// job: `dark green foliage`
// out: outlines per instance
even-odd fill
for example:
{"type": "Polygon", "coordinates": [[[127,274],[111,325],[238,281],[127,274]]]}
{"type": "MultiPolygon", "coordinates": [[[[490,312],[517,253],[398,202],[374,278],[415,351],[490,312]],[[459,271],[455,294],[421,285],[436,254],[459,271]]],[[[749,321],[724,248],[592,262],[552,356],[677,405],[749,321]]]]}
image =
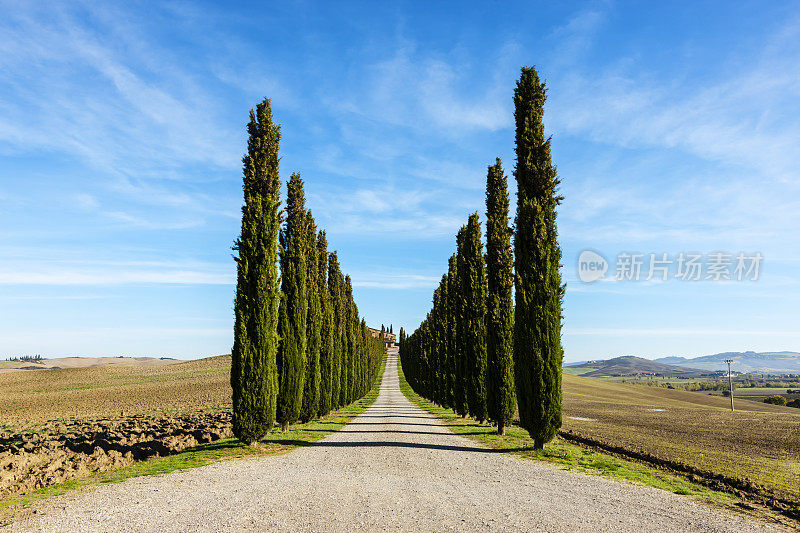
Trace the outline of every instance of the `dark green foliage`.
{"type": "Polygon", "coordinates": [[[355,329],[358,322],[357,313],[353,299],[352,284],[350,276],[346,274],[344,287],[345,323],[345,343],[347,355],[347,363],[345,375],[345,391],[344,406],[350,403],[354,400],[356,386],[355,382],[357,361],[356,338],[356,334],[355,329]]]}
{"type": "Polygon", "coordinates": [[[444,405],[444,398],[445,390],[444,386],[445,372],[444,362],[445,354],[443,342],[445,332],[444,323],[444,286],[446,283],[446,276],[443,276],[440,284],[434,292],[433,299],[433,307],[429,316],[431,324],[430,337],[431,350],[429,363],[430,367],[429,373],[432,386],[431,394],[431,398],[437,405],[444,405]]]}
{"type": "Polygon", "coordinates": [[[560,274],[561,250],[557,242],[556,211],[561,199],[556,192],[559,182],[551,159],[549,138],[545,138],[542,118],[546,96],[545,82],[541,82],[535,69],[526,67],[522,71],[515,92],[516,149],[517,159],[515,174],[518,191],[518,200],[515,224],[515,316],[514,341],[516,390],[521,424],[531,434],[536,448],[541,448],[555,436],[562,423],[561,369],[563,356],[561,341],[562,309],[564,290],[560,274]]]}
{"type": "Polygon", "coordinates": [[[331,344],[332,348],[331,359],[331,409],[335,409],[342,405],[341,398],[341,380],[343,365],[342,326],[342,277],[336,252],[332,252],[329,256],[328,281],[328,288],[332,320],[331,333],[331,344]]]}
{"type": "Polygon", "coordinates": [[[774,395],[764,399],[763,402],[765,403],[782,406],[786,406],[787,402],[785,397],[778,395],[774,395]]]}
{"type": "Polygon", "coordinates": [[[464,238],[463,254],[464,276],[462,280],[462,294],[463,298],[462,317],[464,324],[464,356],[466,371],[467,402],[470,415],[482,422],[488,418],[486,396],[486,324],[485,320],[486,308],[486,284],[483,249],[478,213],[473,213],[469,217],[464,238]]]}
{"type": "Polygon", "coordinates": [[[456,273],[456,255],[454,254],[449,258],[448,265],[446,296],[445,303],[446,307],[445,356],[446,375],[444,385],[446,389],[445,396],[447,407],[452,408],[456,405],[457,362],[456,358],[458,342],[457,334],[458,308],[457,303],[459,298],[459,294],[457,285],[458,281],[456,273]]]}
{"type": "Polygon", "coordinates": [[[329,265],[328,258],[326,233],[320,230],[317,240],[318,268],[318,283],[320,290],[321,318],[320,361],[320,375],[321,373],[319,416],[326,416],[332,409],[333,382],[335,365],[334,360],[335,354],[334,350],[332,302],[328,280],[329,265]]]}
{"type": "Polygon", "coordinates": [[[319,273],[319,256],[316,238],[316,225],[310,211],[307,214],[305,239],[307,263],[307,295],[308,303],[306,333],[307,344],[305,372],[305,380],[302,405],[299,420],[308,421],[316,417],[319,410],[321,373],[320,372],[321,331],[322,323],[321,293],[323,289],[320,285],[321,281],[319,273]]]}
{"type": "Polygon", "coordinates": [[[487,177],[486,199],[487,213],[487,251],[486,260],[487,282],[487,302],[486,319],[487,341],[487,406],[490,419],[498,425],[498,434],[504,434],[504,428],[511,423],[516,407],[513,360],[513,326],[514,314],[513,291],[513,255],[511,247],[511,239],[512,231],[509,226],[509,198],[506,179],[499,157],[495,165],[489,167],[487,177]]]}
{"type": "Polygon", "coordinates": [[[237,252],[237,285],[235,301],[235,320],[231,370],[233,431],[239,440],[251,444],[263,437],[274,424],[278,387],[276,363],[279,290],[276,266],[277,244],[280,222],[278,209],[280,201],[280,182],[278,170],[278,154],[280,139],[280,126],[273,123],[270,100],[264,99],[250,115],[248,126],[248,153],[243,159],[243,179],[244,205],[242,209],[241,234],[234,247],[237,252]]]}
{"type": "Polygon", "coordinates": [[[286,210],[286,222],[280,236],[281,244],[280,262],[281,270],[281,298],[279,312],[278,332],[281,338],[278,354],[278,365],[280,385],[277,403],[277,420],[282,423],[284,430],[299,417],[302,405],[305,377],[307,339],[306,334],[308,306],[307,289],[307,256],[308,248],[306,244],[308,216],[306,212],[302,178],[296,173],[291,176],[288,186],[286,210]]]}
{"type": "Polygon", "coordinates": [[[461,416],[465,416],[469,413],[467,395],[468,377],[466,363],[466,336],[464,287],[466,283],[467,271],[464,254],[466,226],[462,226],[458,231],[456,241],[457,245],[454,296],[454,315],[456,319],[456,343],[454,355],[454,411],[461,416]]]}
{"type": "Polygon", "coordinates": [[[339,326],[338,331],[341,357],[339,378],[340,382],[339,399],[339,406],[347,405],[348,401],[349,382],[348,381],[348,369],[352,361],[348,344],[348,335],[347,331],[349,310],[345,296],[345,287],[344,276],[340,270],[338,282],[339,292],[338,313],[335,319],[339,326]]]}

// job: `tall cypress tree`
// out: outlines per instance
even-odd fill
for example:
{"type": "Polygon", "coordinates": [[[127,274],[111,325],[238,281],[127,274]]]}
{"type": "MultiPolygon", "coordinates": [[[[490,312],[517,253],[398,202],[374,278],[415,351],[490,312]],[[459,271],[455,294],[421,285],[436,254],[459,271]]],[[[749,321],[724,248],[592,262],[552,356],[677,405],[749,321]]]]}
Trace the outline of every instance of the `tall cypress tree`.
{"type": "Polygon", "coordinates": [[[457,334],[457,303],[458,293],[456,269],[456,255],[452,254],[448,262],[447,285],[447,308],[446,313],[447,317],[446,326],[446,370],[447,406],[454,409],[456,404],[456,392],[455,390],[457,378],[456,357],[458,339],[457,334]]]}
{"type": "Polygon", "coordinates": [[[465,316],[465,308],[464,287],[467,276],[467,267],[465,261],[465,239],[466,227],[462,226],[457,233],[456,274],[454,296],[454,309],[456,342],[454,356],[454,393],[455,397],[454,408],[455,412],[465,418],[469,411],[467,400],[468,379],[466,363],[467,339],[465,316]]]}
{"type": "Polygon", "coordinates": [[[487,404],[489,416],[498,426],[498,434],[504,435],[506,426],[510,424],[516,407],[513,362],[513,324],[514,314],[513,291],[513,256],[511,246],[512,231],[509,226],[509,198],[506,178],[501,165],[501,161],[497,157],[496,164],[488,168],[486,194],[487,222],[487,253],[486,257],[487,287],[488,292],[486,318],[487,342],[487,404]]]}
{"type": "Polygon", "coordinates": [[[358,320],[353,297],[351,277],[345,274],[344,289],[344,297],[346,313],[345,341],[347,357],[346,359],[347,363],[345,377],[346,391],[344,405],[348,405],[354,400],[356,356],[355,343],[355,330],[357,326],[358,320]]]}
{"type": "Polygon", "coordinates": [[[326,416],[332,409],[332,403],[334,360],[333,325],[332,305],[328,277],[329,265],[328,261],[327,242],[325,231],[320,231],[317,238],[318,270],[318,284],[320,288],[321,316],[320,373],[321,374],[319,416],[326,416]]]}
{"type": "Polygon", "coordinates": [[[561,341],[562,305],[565,288],[560,275],[561,250],[557,241],[556,210],[562,199],[557,192],[559,181],[551,160],[550,139],[544,136],[543,116],[546,93],[545,85],[533,67],[523,67],[514,93],[516,132],[516,168],[514,172],[518,187],[518,200],[515,224],[515,316],[514,341],[516,390],[521,424],[530,434],[534,441],[534,447],[540,449],[555,436],[562,423],[561,369],[563,357],[561,341]]]}
{"type": "Polygon", "coordinates": [[[307,214],[305,239],[307,263],[307,296],[308,302],[306,336],[307,342],[304,391],[300,419],[305,422],[313,419],[319,411],[320,385],[321,378],[320,367],[321,332],[322,321],[321,310],[319,268],[319,258],[316,236],[317,229],[312,215],[309,210],[307,214]]]}
{"type": "Polygon", "coordinates": [[[277,403],[277,419],[282,425],[284,431],[288,431],[289,425],[298,419],[302,405],[305,376],[307,311],[308,307],[307,290],[307,247],[305,243],[307,235],[307,215],[305,209],[305,200],[302,180],[298,173],[293,173],[289,181],[286,208],[286,222],[280,236],[281,242],[280,264],[281,268],[281,296],[279,312],[278,332],[281,339],[278,354],[278,364],[280,385],[277,403]]]}
{"type": "Polygon", "coordinates": [[[442,322],[443,314],[443,301],[445,296],[443,287],[447,276],[443,276],[442,281],[434,292],[433,299],[433,308],[431,313],[432,325],[430,373],[430,377],[432,385],[431,398],[438,405],[443,406],[445,390],[444,383],[445,380],[443,359],[445,354],[442,341],[445,332],[445,328],[442,322]]]}
{"type": "Polygon", "coordinates": [[[339,289],[338,294],[339,300],[338,307],[340,314],[338,315],[339,332],[338,330],[340,349],[339,398],[339,406],[344,406],[348,404],[348,369],[351,362],[350,354],[348,344],[348,324],[349,308],[345,290],[345,279],[340,269],[338,276],[338,283],[339,289]]]}
{"type": "Polygon", "coordinates": [[[243,159],[243,181],[244,203],[242,210],[241,234],[234,247],[237,252],[237,286],[235,300],[235,318],[231,373],[233,425],[233,432],[239,440],[252,445],[270,430],[275,419],[276,399],[278,388],[276,364],[279,290],[276,266],[277,243],[280,224],[278,209],[280,201],[280,180],[278,170],[278,154],[280,139],[280,126],[273,123],[270,99],[265,99],[250,114],[248,126],[248,153],[243,159]]]}
{"type": "Polygon", "coordinates": [[[486,324],[485,320],[486,308],[486,287],[484,258],[479,219],[476,212],[469,216],[464,239],[464,253],[465,275],[462,288],[464,301],[463,318],[465,325],[465,357],[467,381],[467,400],[469,413],[481,422],[488,418],[486,396],[486,324]]]}
{"type": "MultiPolygon", "coordinates": [[[[369,388],[368,384],[369,382],[369,364],[368,353],[371,335],[367,326],[364,318],[362,318],[359,329],[359,340],[361,355],[361,367],[359,381],[359,392],[356,399],[363,397],[368,392],[369,388]]],[[[383,340],[379,341],[385,346],[383,340]]]]}
{"type": "Polygon", "coordinates": [[[342,345],[342,332],[341,275],[337,252],[329,253],[328,282],[328,287],[332,319],[331,336],[332,353],[331,358],[331,410],[335,409],[342,405],[341,400],[341,383],[343,350],[342,345]]]}

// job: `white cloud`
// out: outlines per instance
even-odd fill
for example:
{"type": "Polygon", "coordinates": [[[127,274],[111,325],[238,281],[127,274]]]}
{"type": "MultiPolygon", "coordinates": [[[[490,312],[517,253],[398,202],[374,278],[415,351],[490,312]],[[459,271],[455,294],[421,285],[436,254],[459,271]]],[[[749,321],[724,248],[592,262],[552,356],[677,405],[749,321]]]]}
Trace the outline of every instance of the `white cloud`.
{"type": "Polygon", "coordinates": [[[75,203],[80,209],[87,210],[93,210],[100,205],[96,198],[92,195],[84,193],[78,193],[73,195],[73,199],[75,203]]]}
{"type": "MultiPolygon", "coordinates": [[[[606,66],[600,72],[580,63],[568,64],[548,76],[550,90],[548,126],[556,132],[589,137],[599,142],[628,147],[675,148],[709,160],[747,167],[772,180],[792,180],[800,163],[800,153],[794,148],[800,141],[800,125],[788,118],[800,111],[800,46],[800,23],[791,20],[783,29],[772,36],[762,49],[747,57],[738,58],[735,69],[721,71],[715,82],[695,77],[673,78],[672,83],[665,85],[662,79],[653,80],[652,64],[645,70],[635,61],[623,58],[614,66],[606,66]]],[[[587,26],[575,39],[586,47],[593,27],[587,26]]]]}
{"type": "Polygon", "coordinates": [[[133,284],[169,284],[192,285],[230,285],[235,283],[235,276],[231,274],[224,274],[192,271],[174,270],[155,271],[151,270],[131,271],[85,270],[77,271],[40,269],[36,271],[6,271],[0,270],[0,285],[110,285],[133,284]]]}
{"type": "Polygon", "coordinates": [[[429,276],[411,273],[380,274],[372,273],[354,273],[352,276],[354,287],[373,288],[391,290],[399,290],[424,288],[435,289],[441,279],[441,276],[429,276]]]}
{"type": "Polygon", "coordinates": [[[98,286],[136,284],[229,285],[235,284],[235,267],[233,263],[221,264],[188,260],[146,259],[147,253],[116,248],[108,249],[109,257],[103,257],[96,253],[92,255],[78,249],[55,248],[0,247],[4,261],[0,268],[0,285],[69,285],[98,286]],[[134,259],[121,259],[123,255],[134,259]]]}
{"type": "Polygon", "coordinates": [[[427,53],[410,40],[401,40],[390,58],[367,66],[365,77],[359,77],[353,99],[342,102],[329,99],[328,106],[346,114],[360,115],[369,119],[429,132],[433,127],[438,135],[459,137],[465,133],[480,130],[494,131],[508,127],[514,122],[509,104],[507,81],[516,68],[509,59],[515,44],[509,43],[499,49],[491,78],[488,83],[475,86],[469,82],[473,73],[466,58],[455,59],[427,53]]]}
{"type": "Polygon", "coordinates": [[[776,331],[754,330],[749,331],[737,329],[728,330],[724,329],[665,328],[661,329],[636,328],[563,328],[564,335],[575,336],[617,336],[621,337],[642,336],[676,336],[680,337],[685,336],[728,336],[732,335],[763,336],[783,336],[796,337],[800,336],[797,331],[776,331]]]}
{"type": "Polygon", "coordinates": [[[90,14],[98,24],[90,31],[69,8],[19,6],[6,12],[10,16],[0,24],[0,49],[9,65],[1,79],[9,97],[0,108],[0,140],[15,145],[20,151],[43,148],[80,157],[99,169],[123,175],[139,175],[172,169],[188,160],[233,169],[239,165],[236,147],[240,134],[227,128],[215,116],[221,106],[200,85],[200,81],[172,62],[169,54],[142,34],[139,22],[117,13],[104,13],[109,7],[94,6],[90,14]],[[124,22],[113,22],[120,17],[124,22]]]}

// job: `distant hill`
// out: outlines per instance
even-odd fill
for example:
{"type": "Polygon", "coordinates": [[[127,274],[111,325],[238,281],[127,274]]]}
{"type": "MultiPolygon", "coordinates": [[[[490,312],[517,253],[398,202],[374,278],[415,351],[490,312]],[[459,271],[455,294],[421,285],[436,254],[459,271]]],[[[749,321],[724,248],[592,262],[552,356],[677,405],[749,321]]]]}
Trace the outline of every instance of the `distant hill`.
{"type": "Polygon", "coordinates": [[[580,368],[588,370],[581,373],[582,376],[591,377],[625,376],[647,374],[668,377],[676,377],[693,378],[708,374],[707,370],[672,365],[633,356],[623,356],[607,360],[589,361],[578,366],[570,365],[572,369],[580,368]]]}
{"type": "Polygon", "coordinates": [[[800,373],[800,353],[787,351],[779,352],[762,352],[746,351],[744,352],[727,352],[693,358],[677,357],[673,356],[655,359],[655,362],[671,365],[684,365],[709,371],[727,370],[727,365],[724,361],[729,358],[734,361],[731,366],[732,371],[744,373],[770,373],[775,374],[800,373]]]}

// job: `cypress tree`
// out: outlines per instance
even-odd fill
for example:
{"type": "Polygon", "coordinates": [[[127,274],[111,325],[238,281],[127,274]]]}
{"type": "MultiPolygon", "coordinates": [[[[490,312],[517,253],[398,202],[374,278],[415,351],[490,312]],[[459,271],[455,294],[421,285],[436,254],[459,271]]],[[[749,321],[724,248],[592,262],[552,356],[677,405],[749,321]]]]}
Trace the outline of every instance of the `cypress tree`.
{"type": "Polygon", "coordinates": [[[511,237],[512,231],[509,226],[509,198],[506,178],[501,165],[501,161],[497,157],[496,164],[488,168],[486,195],[487,221],[487,252],[486,256],[487,288],[488,292],[486,318],[487,342],[487,404],[489,416],[498,426],[498,434],[504,435],[506,426],[510,424],[516,407],[513,362],[513,324],[514,314],[513,291],[513,256],[511,246],[511,237]]]}
{"type": "Polygon", "coordinates": [[[307,294],[308,302],[306,334],[307,342],[304,391],[300,419],[305,422],[313,419],[319,411],[320,385],[321,378],[320,366],[321,331],[322,321],[321,312],[319,268],[319,257],[316,236],[317,229],[312,215],[309,210],[307,213],[305,241],[307,262],[307,294]]]}
{"type": "Polygon", "coordinates": [[[278,364],[280,385],[277,403],[277,419],[282,425],[284,431],[288,431],[289,425],[298,419],[302,405],[305,377],[306,353],[306,332],[308,305],[307,292],[307,247],[305,243],[307,235],[307,218],[302,180],[298,173],[293,173],[288,184],[285,225],[280,235],[281,243],[280,263],[281,269],[281,296],[279,312],[278,332],[281,339],[278,354],[278,364]]]}
{"type": "Polygon", "coordinates": [[[319,416],[326,416],[332,409],[334,359],[333,324],[332,306],[328,276],[329,267],[326,235],[325,231],[320,231],[317,240],[318,266],[318,283],[320,290],[321,313],[322,317],[321,328],[320,361],[320,372],[321,376],[319,416]]]}
{"type": "Polygon", "coordinates": [[[248,126],[248,153],[243,159],[243,182],[244,204],[242,208],[241,233],[234,246],[237,256],[237,285],[234,308],[235,312],[234,339],[231,371],[233,431],[238,439],[252,445],[270,430],[275,420],[276,398],[278,388],[276,363],[279,290],[276,266],[277,242],[280,225],[279,205],[280,201],[280,180],[278,170],[278,154],[280,139],[280,126],[273,123],[270,99],[265,99],[250,114],[248,126]]]}
{"type": "Polygon", "coordinates": [[[456,343],[454,357],[454,390],[455,396],[454,409],[456,413],[464,417],[468,414],[467,393],[468,380],[465,360],[466,348],[466,326],[464,318],[464,286],[466,282],[467,272],[464,256],[466,226],[462,226],[457,233],[456,274],[456,280],[454,294],[454,308],[456,343]]]}
{"type": "Polygon", "coordinates": [[[433,307],[431,313],[431,336],[430,341],[431,347],[430,370],[430,376],[432,389],[430,398],[438,405],[444,405],[443,397],[444,391],[443,381],[444,373],[444,368],[442,362],[443,351],[440,341],[444,332],[441,322],[443,292],[441,283],[434,292],[433,299],[433,307]]]}
{"type": "Polygon", "coordinates": [[[355,331],[358,321],[357,314],[353,298],[352,285],[352,281],[349,274],[345,275],[344,288],[344,297],[346,313],[345,339],[347,358],[347,364],[345,378],[346,388],[344,405],[348,405],[354,401],[355,381],[357,358],[355,343],[355,331]]]}
{"type": "Polygon", "coordinates": [[[446,370],[446,388],[447,406],[454,409],[456,404],[456,395],[455,390],[457,377],[456,358],[457,344],[458,340],[457,335],[457,322],[456,309],[458,293],[456,271],[456,256],[454,253],[449,259],[448,264],[446,302],[446,356],[445,360],[446,370]]]}
{"type": "Polygon", "coordinates": [[[339,406],[344,406],[348,404],[348,369],[351,363],[350,351],[348,344],[348,328],[349,306],[345,291],[345,278],[340,270],[338,283],[339,285],[339,310],[340,314],[338,315],[339,331],[338,331],[341,350],[340,377],[339,406]]]}
{"type": "MultiPolygon", "coordinates": [[[[369,364],[368,354],[370,341],[372,337],[367,326],[364,318],[362,318],[359,329],[359,341],[361,353],[361,368],[359,382],[359,393],[356,399],[359,399],[365,395],[368,391],[369,364]]],[[[381,344],[385,346],[383,339],[380,339],[381,344]]]]}
{"type": "Polygon", "coordinates": [[[486,396],[486,305],[486,287],[484,257],[478,213],[474,213],[469,216],[464,239],[464,253],[465,275],[462,288],[464,301],[463,318],[465,325],[465,355],[467,386],[467,400],[469,413],[481,422],[488,418],[486,396]]]}
{"type": "Polygon", "coordinates": [[[335,251],[329,254],[328,281],[329,302],[332,321],[330,334],[332,350],[331,355],[331,411],[342,405],[340,400],[341,390],[342,358],[342,330],[341,325],[342,321],[341,292],[341,275],[337,253],[335,251]]]}
{"type": "Polygon", "coordinates": [[[514,172],[518,188],[518,200],[515,224],[515,313],[514,342],[516,390],[521,424],[530,434],[534,441],[534,447],[540,449],[555,436],[562,423],[561,369],[563,356],[561,341],[562,305],[565,288],[561,281],[560,270],[561,250],[557,241],[556,210],[562,199],[557,192],[559,181],[551,160],[550,139],[544,136],[543,114],[547,88],[533,67],[523,67],[514,93],[516,132],[516,168],[514,172]]]}

